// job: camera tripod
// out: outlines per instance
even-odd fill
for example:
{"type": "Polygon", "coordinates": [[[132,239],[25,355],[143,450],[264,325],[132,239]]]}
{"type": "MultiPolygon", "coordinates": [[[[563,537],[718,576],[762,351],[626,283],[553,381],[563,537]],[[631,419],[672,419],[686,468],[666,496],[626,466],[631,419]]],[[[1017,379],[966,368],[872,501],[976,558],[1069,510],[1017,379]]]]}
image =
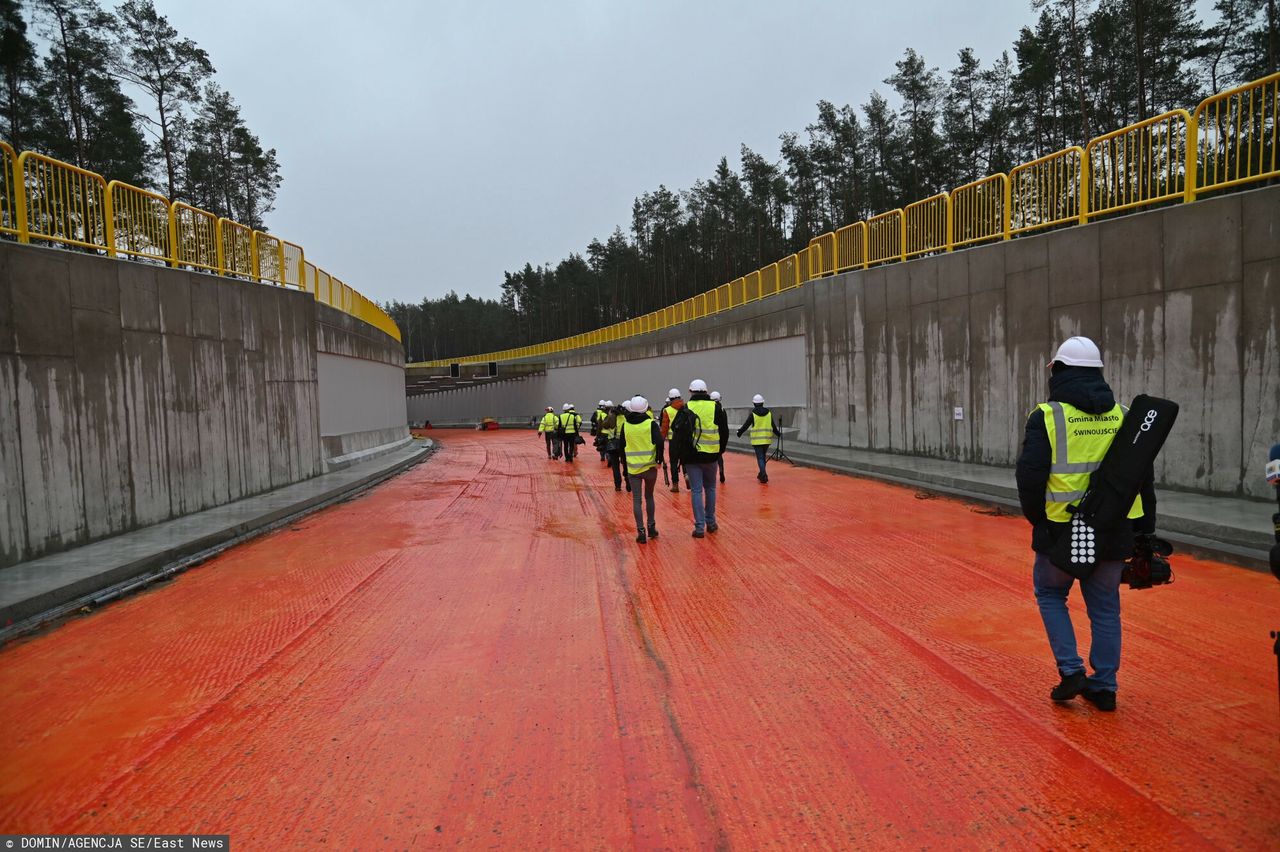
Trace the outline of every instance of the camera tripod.
{"type": "Polygon", "coordinates": [[[784,448],[785,439],[783,433],[779,430],[778,446],[770,456],[770,461],[786,461],[794,465],[794,461],[785,453],[784,448]]]}

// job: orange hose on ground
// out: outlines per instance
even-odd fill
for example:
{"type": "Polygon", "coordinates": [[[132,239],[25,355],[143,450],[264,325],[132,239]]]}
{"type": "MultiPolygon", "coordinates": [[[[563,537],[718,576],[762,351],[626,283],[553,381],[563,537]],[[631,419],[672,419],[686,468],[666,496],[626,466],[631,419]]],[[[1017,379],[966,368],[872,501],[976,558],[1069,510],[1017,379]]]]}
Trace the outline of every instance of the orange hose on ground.
{"type": "MultiPolygon", "coordinates": [[[[1032,596],[1026,523],[944,498],[920,500],[908,489],[806,469],[773,466],[769,486],[755,483],[753,458],[728,456],[716,535],[692,541],[688,495],[659,491],[658,541],[635,545],[630,501],[591,453],[574,465],[548,461],[534,432],[432,431],[444,446],[433,459],[361,497],[232,550],[168,583],[0,651],[0,828],[7,832],[228,832],[239,849],[321,844],[340,846],[672,847],[1071,846],[1274,848],[1280,834],[1280,718],[1269,629],[1280,627],[1280,587],[1266,574],[1176,555],[1174,586],[1124,593],[1125,648],[1117,713],[1047,700],[1057,677],[1032,596]]],[[[1072,595],[1083,651],[1088,641],[1078,596],[1072,595]]]]}

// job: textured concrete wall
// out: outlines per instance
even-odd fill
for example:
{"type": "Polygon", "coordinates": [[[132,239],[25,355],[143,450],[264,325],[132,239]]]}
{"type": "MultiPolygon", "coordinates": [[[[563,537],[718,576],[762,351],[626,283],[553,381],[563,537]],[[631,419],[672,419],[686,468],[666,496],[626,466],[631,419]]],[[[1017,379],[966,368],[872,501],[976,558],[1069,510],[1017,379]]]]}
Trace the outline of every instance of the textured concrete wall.
{"type": "MultiPolygon", "coordinates": [[[[558,413],[565,402],[573,402],[585,417],[602,397],[618,402],[639,392],[657,407],[672,386],[684,390],[692,378],[703,378],[711,388],[720,390],[727,406],[749,406],[753,394],[762,392],[775,407],[802,407],[806,404],[808,378],[805,368],[805,337],[790,336],[731,346],[666,355],[550,368],[546,375],[415,397],[409,399],[410,417],[413,421],[455,422],[460,421],[478,422],[483,417],[522,419],[540,417],[546,405],[553,405],[558,413]]],[[[784,329],[786,324],[775,324],[775,329],[784,329]]]]}
{"type": "MultiPolygon", "coordinates": [[[[804,405],[788,418],[802,439],[819,443],[998,465],[1015,463],[1027,412],[1047,395],[1047,362],[1063,338],[1082,333],[1100,343],[1110,384],[1124,402],[1143,392],[1175,399],[1183,410],[1159,463],[1158,476],[1165,485],[1212,493],[1272,496],[1260,472],[1270,446],[1280,435],[1280,186],[1197,202],[825,279],[746,307],[658,333],[577,352],[550,363],[550,376],[567,368],[693,353],[672,381],[712,360],[708,350],[798,335],[804,337],[804,405]]],[[[501,390],[458,391],[431,403],[410,401],[414,412],[435,405],[436,419],[447,419],[450,408],[466,409],[469,417],[503,409],[501,390]],[[469,405],[470,394],[494,393],[484,406],[469,405]]],[[[714,378],[726,387],[752,386],[757,365],[739,361],[740,374],[714,378]]],[[[577,403],[599,399],[593,382],[584,382],[584,392],[567,398],[577,403]]],[[[522,412],[548,396],[546,385],[520,402],[522,412]]],[[[790,393],[795,379],[779,379],[790,393]]]]}
{"type": "MultiPolygon", "coordinates": [[[[321,391],[339,393],[343,383],[321,389],[317,375],[318,333],[331,349],[352,353],[386,371],[399,347],[381,332],[344,329],[344,319],[318,318],[316,302],[305,293],[79,253],[0,242],[0,539],[1,566],[221,504],[314,476],[324,468],[318,410],[321,391]]],[[[403,405],[402,370],[391,398],[403,405]]]]}

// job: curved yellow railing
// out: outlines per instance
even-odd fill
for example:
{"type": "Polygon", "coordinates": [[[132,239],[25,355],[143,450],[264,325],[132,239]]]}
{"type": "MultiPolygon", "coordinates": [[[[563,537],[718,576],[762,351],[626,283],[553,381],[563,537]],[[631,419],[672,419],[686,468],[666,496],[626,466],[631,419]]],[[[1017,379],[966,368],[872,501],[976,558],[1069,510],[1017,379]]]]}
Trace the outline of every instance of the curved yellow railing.
{"type": "MultiPolygon", "coordinates": [[[[28,150],[18,155],[11,146],[0,140],[0,234],[10,235],[25,243],[39,241],[99,251],[111,257],[126,257],[302,289],[400,340],[400,331],[392,319],[376,304],[306,261],[304,249],[299,245],[139,187],[115,180],[108,182],[101,175],[28,150]]],[[[526,355],[534,354],[540,347],[527,347],[526,355]]]]}

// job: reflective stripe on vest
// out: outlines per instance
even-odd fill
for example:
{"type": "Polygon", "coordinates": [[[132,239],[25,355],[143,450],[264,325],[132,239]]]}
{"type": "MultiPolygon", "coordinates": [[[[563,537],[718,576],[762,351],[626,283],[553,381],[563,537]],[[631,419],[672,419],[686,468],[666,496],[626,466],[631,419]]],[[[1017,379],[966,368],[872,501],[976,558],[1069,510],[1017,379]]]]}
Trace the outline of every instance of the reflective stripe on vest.
{"type": "Polygon", "coordinates": [[[572,434],[577,432],[581,419],[575,412],[567,412],[560,416],[560,422],[561,426],[566,433],[572,434]]]}
{"type": "Polygon", "coordinates": [[[653,420],[646,419],[638,425],[625,420],[619,421],[619,429],[624,446],[626,467],[628,475],[638,475],[656,467],[656,447],[652,435],[653,420]]]}
{"type": "Polygon", "coordinates": [[[773,430],[772,411],[762,416],[752,412],[753,419],[752,426],[749,432],[751,445],[767,445],[771,443],[773,436],[773,430]]]}
{"type": "Polygon", "coordinates": [[[696,452],[707,454],[720,454],[720,443],[719,430],[715,420],[716,402],[711,400],[695,400],[688,401],[685,406],[695,416],[694,445],[696,452]]]}
{"type": "Polygon", "coordinates": [[[548,412],[544,416],[540,426],[540,431],[546,432],[554,430],[558,421],[557,417],[554,413],[548,412]]]}
{"type": "MultiPolygon", "coordinates": [[[[1050,474],[1045,493],[1046,513],[1049,520],[1067,524],[1072,516],[1068,508],[1083,498],[1088,487],[1090,474],[1098,469],[1123,421],[1125,409],[1118,404],[1104,414],[1092,415],[1065,403],[1051,401],[1037,406],[1044,414],[1045,426],[1051,450],[1050,474]]],[[[1128,515],[1132,519],[1144,515],[1140,495],[1135,501],[1128,515]]]]}

